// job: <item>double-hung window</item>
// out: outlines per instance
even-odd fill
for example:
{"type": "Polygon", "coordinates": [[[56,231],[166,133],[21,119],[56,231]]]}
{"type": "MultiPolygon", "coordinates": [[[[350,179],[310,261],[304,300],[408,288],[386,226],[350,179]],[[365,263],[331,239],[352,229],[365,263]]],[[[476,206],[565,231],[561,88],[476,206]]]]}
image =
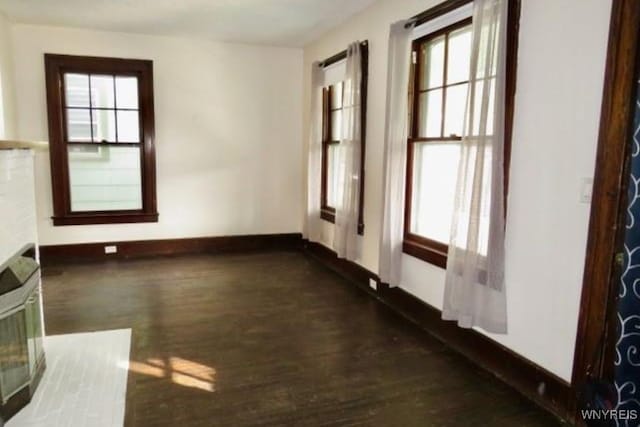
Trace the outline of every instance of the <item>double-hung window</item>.
{"type": "MultiPolygon", "coordinates": [[[[448,13],[459,18],[448,20],[447,15],[432,17],[443,25],[413,40],[411,72],[408,99],[409,104],[406,191],[405,201],[404,252],[441,267],[446,267],[448,246],[452,224],[456,186],[467,100],[472,42],[472,22],[470,4],[448,13]]],[[[505,133],[505,182],[507,182],[513,109],[513,95],[515,91],[515,52],[517,48],[517,21],[515,17],[519,16],[519,0],[509,0],[509,27],[507,34],[507,81],[505,133]]]]}
{"type": "Polygon", "coordinates": [[[54,216],[54,225],[138,222],[157,222],[155,179],[152,61],[46,54],[45,58],[54,216]]]}
{"type": "MultiPolygon", "coordinates": [[[[344,81],[333,78],[323,89],[322,106],[322,151],[321,206],[320,215],[324,220],[335,223],[336,206],[343,196],[343,182],[348,178],[344,176],[345,166],[340,164],[341,158],[338,151],[342,136],[342,128],[344,81]]],[[[361,43],[362,77],[360,91],[361,150],[360,165],[360,197],[358,203],[359,214],[358,223],[358,233],[363,235],[364,229],[363,215],[364,193],[364,167],[366,140],[366,114],[368,67],[368,43],[361,43]]],[[[325,75],[328,68],[334,68],[329,72],[333,77],[344,74],[346,50],[324,61],[325,75]]]]}

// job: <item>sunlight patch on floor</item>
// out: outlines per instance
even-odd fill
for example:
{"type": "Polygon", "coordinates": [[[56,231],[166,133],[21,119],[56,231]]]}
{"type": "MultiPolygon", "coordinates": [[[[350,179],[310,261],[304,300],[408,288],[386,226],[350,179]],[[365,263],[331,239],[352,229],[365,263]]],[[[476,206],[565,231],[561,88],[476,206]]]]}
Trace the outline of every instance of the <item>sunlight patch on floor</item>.
{"type": "Polygon", "coordinates": [[[175,384],[186,387],[199,389],[204,391],[211,392],[215,392],[215,381],[216,369],[202,364],[177,357],[170,357],[166,361],[161,359],[153,358],[148,359],[144,362],[136,361],[130,361],[128,368],[131,372],[138,374],[159,378],[168,378],[175,384]]]}

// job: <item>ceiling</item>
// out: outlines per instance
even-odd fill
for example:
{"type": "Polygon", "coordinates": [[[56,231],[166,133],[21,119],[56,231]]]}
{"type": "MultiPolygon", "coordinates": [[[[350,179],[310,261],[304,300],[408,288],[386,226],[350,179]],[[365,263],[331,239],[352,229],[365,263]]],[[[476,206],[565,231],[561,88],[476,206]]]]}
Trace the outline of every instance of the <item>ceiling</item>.
{"type": "Polygon", "coordinates": [[[295,47],[303,46],[374,2],[376,0],[0,0],[0,9],[12,22],[97,29],[108,31],[131,32],[145,34],[197,37],[220,41],[295,47]]]}

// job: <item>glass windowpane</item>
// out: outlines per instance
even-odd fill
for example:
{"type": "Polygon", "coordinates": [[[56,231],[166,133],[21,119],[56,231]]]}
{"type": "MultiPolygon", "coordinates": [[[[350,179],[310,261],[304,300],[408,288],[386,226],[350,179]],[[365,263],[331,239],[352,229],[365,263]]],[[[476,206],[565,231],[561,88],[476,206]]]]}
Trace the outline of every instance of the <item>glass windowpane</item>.
{"type": "Polygon", "coordinates": [[[130,147],[78,145],[68,147],[71,206],[72,212],[130,210],[142,209],[142,197],[140,155],[140,147],[130,147]]]}
{"type": "Polygon", "coordinates": [[[443,85],[444,63],[444,48],[445,42],[444,36],[441,36],[430,41],[422,45],[422,54],[420,55],[423,62],[421,66],[422,71],[420,77],[420,89],[422,90],[441,86],[443,85]]]}
{"type": "Polygon", "coordinates": [[[67,137],[69,141],[80,142],[91,142],[91,126],[90,109],[66,109],[67,123],[67,137]]]}
{"type": "Polygon", "coordinates": [[[341,139],[342,121],[342,110],[331,111],[331,141],[338,141],[341,139]]]}
{"type": "Polygon", "coordinates": [[[117,110],[118,142],[140,142],[139,117],[139,111],[117,110]]]}
{"type": "Polygon", "coordinates": [[[92,107],[105,108],[115,108],[114,95],[114,77],[109,75],[91,75],[91,101],[92,107]]]}
{"type": "Polygon", "coordinates": [[[452,32],[449,36],[448,56],[447,67],[447,84],[456,83],[469,80],[471,48],[471,25],[452,32]]]}
{"type": "Polygon", "coordinates": [[[73,107],[89,107],[89,77],[85,74],[66,73],[64,76],[65,96],[65,100],[66,106],[73,107]]]}
{"type": "Polygon", "coordinates": [[[92,110],[93,120],[93,142],[116,142],[116,136],[115,132],[116,128],[115,123],[115,110],[92,110]]]}
{"type": "Polygon", "coordinates": [[[342,187],[340,184],[341,180],[340,171],[343,170],[340,166],[340,149],[339,144],[329,144],[327,151],[327,204],[332,207],[336,207],[338,202],[342,197],[342,187]]]}
{"type": "Polygon", "coordinates": [[[331,94],[330,107],[332,110],[335,109],[342,108],[343,104],[343,82],[339,82],[331,86],[331,94]]]}
{"type": "Polygon", "coordinates": [[[448,245],[453,211],[458,164],[460,153],[460,146],[457,142],[447,141],[445,142],[414,143],[413,170],[412,183],[413,187],[410,231],[415,234],[443,243],[448,245]]]}
{"type": "Polygon", "coordinates": [[[468,88],[468,84],[467,83],[454,86],[451,86],[446,89],[446,102],[444,130],[444,136],[449,137],[453,135],[458,136],[462,136],[468,88]]]}
{"type": "Polygon", "coordinates": [[[136,77],[120,76],[115,77],[116,91],[116,102],[117,108],[138,109],[138,80],[136,77]]]}
{"type": "Polygon", "coordinates": [[[424,92],[419,94],[419,114],[418,133],[420,137],[441,137],[442,111],[442,89],[437,89],[432,91],[424,92]]]}

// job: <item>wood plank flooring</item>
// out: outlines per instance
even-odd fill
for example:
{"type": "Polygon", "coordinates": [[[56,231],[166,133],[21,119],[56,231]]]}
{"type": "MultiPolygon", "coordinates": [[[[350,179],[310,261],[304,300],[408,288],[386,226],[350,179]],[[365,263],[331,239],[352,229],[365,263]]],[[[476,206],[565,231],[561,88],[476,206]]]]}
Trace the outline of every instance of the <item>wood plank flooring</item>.
{"type": "Polygon", "coordinates": [[[46,330],[48,335],[125,328],[133,329],[126,409],[126,426],[404,426],[560,426],[559,421],[520,395],[318,263],[297,251],[224,255],[198,255],[45,266],[43,280],[46,330]]]}

